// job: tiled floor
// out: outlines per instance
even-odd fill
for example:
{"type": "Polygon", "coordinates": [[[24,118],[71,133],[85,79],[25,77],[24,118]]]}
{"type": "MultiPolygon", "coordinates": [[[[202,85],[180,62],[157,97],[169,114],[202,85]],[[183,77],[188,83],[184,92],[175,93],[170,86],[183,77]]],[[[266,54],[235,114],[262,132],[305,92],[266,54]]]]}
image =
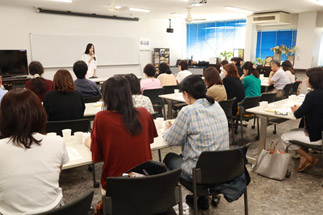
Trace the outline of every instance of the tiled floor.
{"type": "MultiPolygon", "coordinates": [[[[290,163],[290,169],[293,171],[291,177],[282,181],[278,181],[265,178],[256,174],[251,171],[251,166],[248,167],[251,177],[251,182],[248,187],[249,215],[281,215],[285,214],[296,215],[301,215],[305,214],[312,215],[318,215],[323,214],[323,188],[321,185],[323,181],[323,165],[322,154],[316,154],[321,159],[314,168],[304,173],[299,173],[295,172],[295,168],[298,164],[298,160],[292,159],[290,163]]],[[[94,207],[101,197],[99,188],[94,189],[92,185],[92,174],[88,171],[86,166],[63,171],[61,175],[60,184],[63,189],[65,200],[67,203],[76,198],[83,192],[93,189],[95,190],[95,195],[92,204],[94,207]]],[[[219,214],[238,215],[243,214],[244,210],[243,205],[243,197],[236,201],[228,204],[222,196],[220,203],[217,208],[211,208],[207,211],[200,211],[200,214],[207,214],[212,215],[219,214]]],[[[294,121],[287,121],[278,125],[276,136],[272,132],[273,126],[268,127],[267,147],[272,140],[279,141],[282,133],[294,128],[298,127],[299,120],[294,121]]],[[[244,128],[246,138],[250,140],[251,144],[248,153],[249,157],[256,155],[258,143],[253,139],[256,135],[256,130],[250,128],[251,123],[250,121],[248,128],[244,128]]],[[[162,156],[171,151],[179,153],[180,147],[172,147],[162,150],[162,156]]],[[[192,212],[184,202],[184,214],[192,214],[192,212]]],[[[102,165],[98,164],[96,167],[98,180],[100,177],[100,169],[102,165]]],[[[183,188],[183,199],[185,203],[185,196],[190,192],[183,188]]],[[[153,152],[154,161],[158,159],[157,152],[153,152]]],[[[298,74],[299,79],[304,80],[304,74],[298,74]]],[[[303,84],[302,93],[307,92],[303,84]]],[[[239,133],[236,138],[240,137],[239,133]]]]}

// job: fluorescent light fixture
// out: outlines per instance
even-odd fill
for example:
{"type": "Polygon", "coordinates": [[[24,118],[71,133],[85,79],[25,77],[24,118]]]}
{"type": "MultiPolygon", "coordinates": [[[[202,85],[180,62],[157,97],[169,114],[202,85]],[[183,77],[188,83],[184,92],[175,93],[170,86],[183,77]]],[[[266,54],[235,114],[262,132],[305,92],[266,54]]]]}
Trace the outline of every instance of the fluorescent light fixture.
{"type": "Polygon", "coordinates": [[[238,12],[249,14],[253,14],[253,11],[242,9],[234,7],[229,6],[225,6],[226,9],[229,10],[233,11],[238,12]]]}
{"type": "Polygon", "coordinates": [[[323,6],[323,0],[308,0],[308,1],[313,3],[316,4],[323,6]]]}
{"type": "Polygon", "coordinates": [[[135,8],[129,8],[130,11],[134,11],[139,12],[149,13],[150,11],[150,10],[135,8]]]}
{"type": "Polygon", "coordinates": [[[67,3],[72,3],[72,0],[49,0],[52,1],[60,2],[67,3]]]}

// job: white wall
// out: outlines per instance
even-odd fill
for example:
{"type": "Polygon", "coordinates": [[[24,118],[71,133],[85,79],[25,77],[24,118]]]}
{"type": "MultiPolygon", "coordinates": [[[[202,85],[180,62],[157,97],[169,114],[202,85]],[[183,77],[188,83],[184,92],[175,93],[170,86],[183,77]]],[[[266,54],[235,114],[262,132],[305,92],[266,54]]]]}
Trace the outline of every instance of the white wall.
{"type": "MultiPolygon", "coordinates": [[[[168,20],[142,19],[138,22],[128,21],[123,21],[104,19],[44,14],[36,13],[33,8],[27,8],[4,6],[0,6],[0,26],[1,30],[0,39],[0,49],[27,49],[28,57],[28,62],[31,62],[29,33],[46,34],[92,35],[109,36],[134,37],[138,38],[138,45],[140,37],[149,38],[151,43],[151,51],[140,51],[140,65],[134,66],[104,66],[98,67],[98,76],[103,77],[109,77],[115,74],[126,73],[132,72],[139,76],[142,76],[142,69],[145,64],[152,62],[152,48],[170,48],[171,65],[175,64],[177,58],[183,58],[184,54],[183,42],[184,34],[186,34],[185,25],[174,20],[171,22],[174,29],[174,34],[165,33],[168,26],[168,20]]],[[[46,69],[44,76],[51,79],[57,69],[46,69]]],[[[85,49],[86,44],[80,44],[85,49]]],[[[72,74],[72,68],[68,68],[72,74]]],[[[43,54],[46,55],[46,49],[43,54]]],[[[64,49],[61,53],[64,54],[64,49]]],[[[82,53],[79,54],[81,58],[82,53]]]]}

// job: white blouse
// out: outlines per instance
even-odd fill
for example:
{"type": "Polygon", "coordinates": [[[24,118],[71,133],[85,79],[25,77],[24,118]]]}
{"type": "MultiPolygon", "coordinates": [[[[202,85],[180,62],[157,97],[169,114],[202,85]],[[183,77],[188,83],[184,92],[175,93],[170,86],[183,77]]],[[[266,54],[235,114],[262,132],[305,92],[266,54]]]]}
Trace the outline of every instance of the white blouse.
{"type": "Polygon", "coordinates": [[[83,54],[82,59],[88,66],[88,70],[86,76],[87,79],[93,76],[94,74],[94,70],[97,69],[97,57],[95,57],[96,59],[94,60],[93,58],[89,64],[89,60],[91,59],[91,56],[88,54],[83,54]]]}

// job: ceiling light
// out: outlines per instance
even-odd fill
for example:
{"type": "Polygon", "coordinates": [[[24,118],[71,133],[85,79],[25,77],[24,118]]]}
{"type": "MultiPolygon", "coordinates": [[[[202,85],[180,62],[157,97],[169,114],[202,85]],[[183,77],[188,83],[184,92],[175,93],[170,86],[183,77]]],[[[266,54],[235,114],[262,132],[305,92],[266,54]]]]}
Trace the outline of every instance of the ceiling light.
{"type": "Polygon", "coordinates": [[[53,1],[66,3],[72,3],[72,0],[50,0],[53,1]]]}
{"type": "Polygon", "coordinates": [[[323,6],[323,0],[307,0],[315,4],[317,4],[323,6]]]}
{"type": "Polygon", "coordinates": [[[229,10],[233,11],[238,12],[249,14],[253,14],[255,12],[248,10],[242,9],[234,7],[229,6],[225,6],[226,9],[229,10]]]}
{"type": "Polygon", "coordinates": [[[136,8],[129,8],[130,11],[143,12],[148,13],[151,11],[149,10],[136,8]]]}

